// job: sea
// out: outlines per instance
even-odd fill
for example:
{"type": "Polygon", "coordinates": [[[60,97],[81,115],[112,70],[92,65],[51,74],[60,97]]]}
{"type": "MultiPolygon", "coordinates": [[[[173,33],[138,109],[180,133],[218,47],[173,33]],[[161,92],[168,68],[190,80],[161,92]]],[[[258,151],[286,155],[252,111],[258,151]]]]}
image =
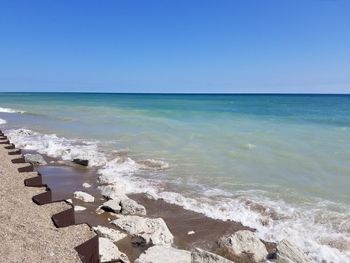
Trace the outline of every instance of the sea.
{"type": "Polygon", "coordinates": [[[296,244],[316,262],[350,262],[350,95],[280,94],[126,94],[104,93],[0,93],[0,127],[18,147],[64,160],[76,158],[88,159],[101,175],[109,176],[124,185],[127,193],[145,193],[216,219],[237,221],[256,230],[258,236],[267,241],[277,242],[285,238],[296,244]]]}

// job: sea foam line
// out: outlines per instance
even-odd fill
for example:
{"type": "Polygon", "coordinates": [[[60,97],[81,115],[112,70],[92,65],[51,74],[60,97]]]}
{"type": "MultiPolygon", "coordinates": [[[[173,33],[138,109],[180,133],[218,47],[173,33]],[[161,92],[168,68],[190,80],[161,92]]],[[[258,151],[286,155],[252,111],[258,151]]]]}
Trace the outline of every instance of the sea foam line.
{"type": "Polygon", "coordinates": [[[26,112],[24,111],[15,109],[0,107],[0,112],[7,113],[18,113],[22,114],[26,112]]]}
{"type": "Polygon", "coordinates": [[[6,120],[2,119],[0,119],[0,125],[6,124],[8,122],[6,120]]]}

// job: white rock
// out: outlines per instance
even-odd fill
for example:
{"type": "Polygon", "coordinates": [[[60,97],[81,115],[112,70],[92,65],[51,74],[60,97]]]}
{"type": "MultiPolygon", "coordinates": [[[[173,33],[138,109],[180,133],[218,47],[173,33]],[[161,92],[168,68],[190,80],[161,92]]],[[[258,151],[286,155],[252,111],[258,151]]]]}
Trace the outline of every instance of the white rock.
{"type": "Polygon", "coordinates": [[[148,192],[144,192],[146,193],[144,194],[146,198],[150,199],[151,200],[158,200],[158,195],[157,197],[156,193],[150,191],[146,191],[148,192]]]}
{"type": "Polygon", "coordinates": [[[138,216],[124,216],[118,215],[118,218],[110,222],[125,231],[129,234],[140,238],[142,243],[153,245],[161,245],[170,246],[173,242],[173,236],[169,230],[163,219],[159,218],[146,218],[138,216]]]}
{"type": "Polygon", "coordinates": [[[195,231],[188,231],[187,235],[191,235],[195,234],[195,231]]]}
{"type": "Polygon", "coordinates": [[[83,211],[87,209],[85,207],[76,205],[75,207],[74,205],[74,211],[83,211]]]}
{"type": "Polygon", "coordinates": [[[139,258],[135,260],[135,263],[191,263],[191,253],[188,251],[165,246],[153,246],[148,249],[142,254],[141,254],[139,258]]]}
{"type": "Polygon", "coordinates": [[[124,215],[146,215],[146,211],[145,207],[139,204],[135,201],[131,199],[127,198],[129,199],[123,199],[120,204],[121,206],[121,213],[124,215]]]}
{"type": "Polygon", "coordinates": [[[125,254],[120,252],[118,248],[110,239],[106,238],[99,238],[99,247],[100,261],[102,262],[119,261],[117,260],[124,262],[130,262],[125,254]]]}
{"type": "Polygon", "coordinates": [[[90,184],[86,182],[81,185],[85,188],[90,188],[91,186],[91,184],[90,184]]]}
{"type": "Polygon", "coordinates": [[[99,186],[98,188],[101,192],[101,195],[108,199],[120,199],[121,196],[125,196],[126,198],[125,191],[125,187],[124,187],[121,185],[107,185],[103,186],[99,186]]]}
{"type": "Polygon", "coordinates": [[[279,263],[310,263],[311,261],[300,249],[290,242],[285,239],[278,243],[277,248],[277,258],[276,262],[279,263]]]}
{"type": "Polygon", "coordinates": [[[191,259],[192,259],[191,263],[234,263],[234,262],[215,254],[207,251],[201,250],[203,249],[196,248],[191,254],[191,259]]]}
{"type": "Polygon", "coordinates": [[[110,212],[119,213],[121,210],[120,201],[118,200],[110,200],[106,201],[106,202],[102,204],[101,209],[105,211],[110,212]]]}
{"type": "Polygon", "coordinates": [[[85,202],[94,202],[95,198],[91,195],[87,193],[80,191],[76,191],[76,193],[75,191],[73,195],[74,197],[75,198],[81,200],[85,202]]]}
{"type": "Polygon", "coordinates": [[[113,242],[117,242],[127,236],[127,234],[123,233],[120,231],[110,228],[102,226],[96,226],[98,227],[93,227],[93,229],[97,234],[100,237],[108,238],[109,239],[113,242]]]}
{"type": "Polygon", "coordinates": [[[105,212],[106,211],[102,210],[102,206],[100,206],[96,209],[96,213],[100,215],[101,214],[105,212]]]}
{"type": "Polygon", "coordinates": [[[265,246],[257,236],[253,232],[246,230],[238,231],[231,235],[223,238],[221,244],[223,246],[232,254],[239,258],[245,258],[249,256],[256,262],[260,262],[264,261],[268,254],[265,246]]]}
{"type": "Polygon", "coordinates": [[[25,154],[24,157],[25,161],[35,165],[46,165],[47,163],[42,156],[43,155],[37,154],[25,154]]]}

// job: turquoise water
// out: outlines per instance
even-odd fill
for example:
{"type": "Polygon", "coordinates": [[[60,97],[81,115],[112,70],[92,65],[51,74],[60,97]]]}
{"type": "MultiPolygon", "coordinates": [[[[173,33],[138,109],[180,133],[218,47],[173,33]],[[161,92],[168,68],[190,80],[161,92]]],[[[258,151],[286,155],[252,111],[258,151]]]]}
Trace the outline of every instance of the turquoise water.
{"type": "MultiPolygon", "coordinates": [[[[97,145],[98,151],[108,160],[122,156],[124,161],[114,173],[120,174],[124,180],[130,179],[130,191],[140,192],[142,188],[154,191],[167,201],[180,204],[187,208],[200,211],[214,217],[225,219],[234,219],[257,228],[263,238],[273,240],[280,239],[287,235],[294,235],[300,244],[316,261],[325,260],[345,263],[350,257],[350,96],[344,95],[185,95],[135,94],[28,94],[2,93],[0,97],[0,118],[7,121],[0,128],[10,130],[24,128],[46,135],[56,134],[57,138],[76,139],[73,144],[88,141],[97,145]],[[300,232],[311,231],[316,233],[308,240],[301,242],[300,238],[310,238],[297,231],[299,225],[300,232]],[[22,114],[4,112],[3,108],[26,111],[22,114]],[[136,169],[134,165],[147,163],[149,169],[136,169]]],[[[44,146],[57,155],[56,144],[44,146]]],[[[104,158],[95,165],[104,165],[104,158]]],[[[42,145],[34,145],[44,151],[42,145]]]]}

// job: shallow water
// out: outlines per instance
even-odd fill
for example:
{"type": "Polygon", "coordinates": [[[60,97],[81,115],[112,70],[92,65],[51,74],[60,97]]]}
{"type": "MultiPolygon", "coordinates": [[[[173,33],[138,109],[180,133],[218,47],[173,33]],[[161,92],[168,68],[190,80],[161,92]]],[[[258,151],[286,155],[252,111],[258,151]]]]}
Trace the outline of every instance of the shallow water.
{"type": "Polygon", "coordinates": [[[237,220],[248,226],[257,228],[259,236],[269,241],[275,241],[287,237],[291,238],[317,261],[343,262],[350,261],[350,96],[342,95],[171,95],[119,94],[2,94],[0,96],[0,119],[7,120],[0,127],[8,130],[12,141],[21,147],[68,160],[75,157],[88,158],[104,176],[113,176],[124,183],[129,193],[149,191],[171,203],[175,203],[215,218],[237,220]],[[31,131],[18,132],[21,127],[31,131]]]}

